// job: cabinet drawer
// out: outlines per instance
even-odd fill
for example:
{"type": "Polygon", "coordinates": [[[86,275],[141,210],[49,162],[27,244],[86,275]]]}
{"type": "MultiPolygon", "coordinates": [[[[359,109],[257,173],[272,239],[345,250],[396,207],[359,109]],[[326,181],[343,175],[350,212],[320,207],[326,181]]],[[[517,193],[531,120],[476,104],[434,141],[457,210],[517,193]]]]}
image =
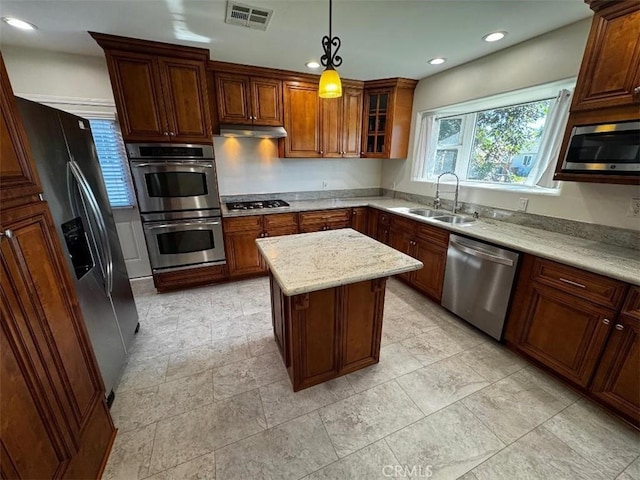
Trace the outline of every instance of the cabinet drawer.
{"type": "Polygon", "coordinates": [[[241,217],[227,218],[223,219],[224,230],[228,233],[231,232],[254,231],[262,231],[262,216],[248,216],[246,217],[241,217]]]}
{"type": "Polygon", "coordinates": [[[431,226],[422,224],[418,224],[417,231],[417,237],[423,240],[439,245],[444,246],[448,246],[449,236],[449,232],[446,230],[431,226]]]}
{"type": "Polygon", "coordinates": [[[390,224],[390,220],[392,215],[388,213],[382,212],[381,212],[379,216],[379,224],[384,225],[388,225],[390,224]]]}
{"type": "Polygon", "coordinates": [[[269,231],[273,229],[289,228],[298,226],[297,217],[297,213],[284,213],[282,214],[269,214],[264,216],[263,223],[265,230],[269,231]]]}
{"type": "Polygon", "coordinates": [[[633,317],[639,321],[640,321],[640,287],[632,286],[629,290],[621,313],[631,317],[633,317]]]}
{"type": "Polygon", "coordinates": [[[324,210],[305,212],[299,213],[299,221],[301,227],[309,224],[324,223],[341,223],[345,222],[349,225],[351,217],[349,209],[335,209],[333,210],[324,210]]]}
{"type": "Polygon", "coordinates": [[[593,273],[542,259],[537,259],[533,272],[534,279],[543,283],[553,286],[562,291],[572,294],[601,305],[611,307],[616,309],[620,306],[626,285],[621,282],[593,273]]]}
{"type": "Polygon", "coordinates": [[[393,230],[401,230],[413,235],[416,227],[416,223],[412,220],[399,216],[393,215],[390,220],[390,225],[393,230]]]}

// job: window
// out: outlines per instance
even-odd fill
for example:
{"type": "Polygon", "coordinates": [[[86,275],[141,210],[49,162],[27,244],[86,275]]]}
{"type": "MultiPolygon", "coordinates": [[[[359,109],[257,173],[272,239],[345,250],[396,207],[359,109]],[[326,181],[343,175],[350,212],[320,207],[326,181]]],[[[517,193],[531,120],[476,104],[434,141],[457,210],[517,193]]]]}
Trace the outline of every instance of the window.
{"type": "Polygon", "coordinates": [[[111,207],[127,207],[135,205],[134,197],[125,147],[116,121],[109,119],[89,119],[98,156],[111,207]]]}
{"type": "Polygon", "coordinates": [[[568,115],[571,94],[569,90],[561,89],[556,98],[551,98],[559,88],[557,83],[535,91],[530,89],[444,108],[438,111],[424,112],[420,123],[413,175],[414,180],[434,181],[441,173],[455,172],[462,181],[512,188],[520,185],[550,187],[558,186],[553,182],[553,164],[557,159],[568,115]]]}

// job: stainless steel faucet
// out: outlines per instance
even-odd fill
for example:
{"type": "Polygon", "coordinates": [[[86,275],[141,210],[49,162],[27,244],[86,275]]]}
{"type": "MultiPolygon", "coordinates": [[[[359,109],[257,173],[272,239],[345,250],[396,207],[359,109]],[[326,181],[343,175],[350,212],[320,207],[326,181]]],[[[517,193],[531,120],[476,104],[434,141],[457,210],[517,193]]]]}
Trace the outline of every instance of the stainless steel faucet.
{"type": "Polygon", "coordinates": [[[442,172],[437,178],[436,193],[435,198],[433,203],[435,208],[439,209],[441,205],[441,201],[439,193],[439,186],[440,178],[445,175],[449,174],[455,176],[456,180],[456,184],[455,195],[452,209],[452,213],[456,214],[458,207],[459,183],[459,179],[458,175],[453,172],[442,172]]]}

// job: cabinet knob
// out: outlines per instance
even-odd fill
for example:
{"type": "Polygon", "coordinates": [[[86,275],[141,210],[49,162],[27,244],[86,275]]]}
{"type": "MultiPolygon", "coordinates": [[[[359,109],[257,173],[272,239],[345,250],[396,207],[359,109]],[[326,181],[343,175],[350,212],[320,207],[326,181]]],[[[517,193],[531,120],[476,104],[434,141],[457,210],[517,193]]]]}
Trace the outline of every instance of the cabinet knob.
{"type": "Polygon", "coordinates": [[[175,133],[173,132],[169,132],[170,137],[171,136],[175,136],[175,133]]]}
{"type": "Polygon", "coordinates": [[[164,136],[169,136],[169,132],[164,132],[164,136]]]}
{"type": "Polygon", "coordinates": [[[322,155],[324,154],[324,151],[322,151],[318,152],[322,155]]]}
{"type": "Polygon", "coordinates": [[[635,95],[639,95],[640,93],[640,86],[634,88],[633,92],[635,95]]]}
{"type": "Polygon", "coordinates": [[[621,331],[622,329],[623,331],[624,327],[622,324],[616,324],[615,327],[616,329],[621,331]]]}
{"type": "Polygon", "coordinates": [[[4,237],[3,236],[9,239],[13,238],[14,235],[12,230],[8,229],[7,229],[2,232],[0,232],[0,237],[4,237]]]}
{"type": "Polygon", "coordinates": [[[610,324],[610,320],[606,318],[602,320],[603,324],[608,325],[610,324]]]}

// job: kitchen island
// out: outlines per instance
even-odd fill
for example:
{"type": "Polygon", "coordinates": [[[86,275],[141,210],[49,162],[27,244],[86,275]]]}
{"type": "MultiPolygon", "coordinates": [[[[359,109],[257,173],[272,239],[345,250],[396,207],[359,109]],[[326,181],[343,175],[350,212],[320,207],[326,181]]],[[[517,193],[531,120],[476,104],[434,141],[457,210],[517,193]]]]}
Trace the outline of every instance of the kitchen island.
{"type": "Polygon", "coordinates": [[[256,243],[269,268],[274,335],[295,391],[303,389],[360,369],[378,362],[380,349],[386,280],[388,276],[418,270],[424,266],[421,262],[351,229],[336,230],[258,239],[256,243]]]}

